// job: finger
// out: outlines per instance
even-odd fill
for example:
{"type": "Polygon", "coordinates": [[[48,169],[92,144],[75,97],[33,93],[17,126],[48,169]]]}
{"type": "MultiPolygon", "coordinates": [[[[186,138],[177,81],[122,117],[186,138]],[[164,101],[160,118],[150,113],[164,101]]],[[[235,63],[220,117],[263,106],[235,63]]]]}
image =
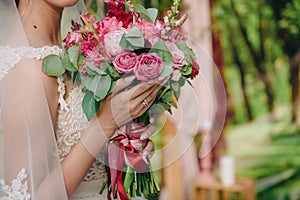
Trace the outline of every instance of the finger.
{"type": "Polygon", "coordinates": [[[141,140],[145,140],[152,136],[156,131],[156,126],[152,125],[150,125],[148,129],[143,133],[141,134],[140,138],[141,140]]]}
{"type": "MultiPolygon", "coordinates": [[[[137,98],[144,93],[149,90],[153,89],[153,85],[155,87],[160,87],[160,88],[164,85],[166,81],[166,77],[163,77],[163,80],[162,78],[158,78],[149,82],[145,83],[138,84],[138,85],[131,89],[135,90],[132,94],[131,99],[137,98]]],[[[151,92],[153,92],[152,90],[151,92]]]]}
{"type": "Polygon", "coordinates": [[[113,96],[114,96],[120,92],[122,90],[126,88],[131,84],[135,77],[134,75],[130,75],[132,76],[128,76],[124,78],[118,79],[116,82],[116,88],[112,95],[113,96]]]}
{"type": "Polygon", "coordinates": [[[144,148],[143,153],[144,156],[149,158],[150,159],[152,157],[155,150],[154,148],[154,144],[150,139],[147,143],[146,147],[144,148]]]}

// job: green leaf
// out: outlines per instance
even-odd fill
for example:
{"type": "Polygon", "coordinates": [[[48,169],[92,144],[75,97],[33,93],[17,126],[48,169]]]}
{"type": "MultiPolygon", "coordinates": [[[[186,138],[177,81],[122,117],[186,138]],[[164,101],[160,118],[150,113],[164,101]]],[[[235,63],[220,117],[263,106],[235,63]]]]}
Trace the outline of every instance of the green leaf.
{"type": "Polygon", "coordinates": [[[147,11],[152,23],[154,23],[157,17],[158,13],[158,9],[154,8],[148,8],[147,11]]]}
{"type": "Polygon", "coordinates": [[[158,41],[158,42],[154,44],[152,48],[151,47],[150,52],[152,52],[156,53],[160,56],[164,63],[164,67],[163,70],[160,75],[161,77],[168,76],[172,73],[173,69],[172,70],[173,63],[173,59],[172,55],[169,51],[167,47],[163,41],[161,40],[158,41]]]}
{"type": "Polygon", "coordinates": [[[182,75],[187,76],[191,74],[192,70],[192,66],[193,65],[189,64],[184,66],[183,67],[181,70],[182,75]]]}
{"type": "Polygon", "coordinates": [[[179,98],[180,94],[180,83],[179,82],[175,82],[171,84],[171,87],[173,91],[176,98],[177,100],[179,98]]]}
{"type": "Polygon", "coordinates": [[[94,98],[94,94],[90,91],[87,90],[85,93],[82,103],[82,107],[85,114],[88,120],[91,120],[96,114],[99,108],[100,102],[98,101],[94,98]]]}
{"type": "Polygon", "coordinates": [[[80,67],[81,69],[84,63],[85,63],[86,59],[82,51],[79,55],[78,62],[78,70],[80,67]]]}
{"type": "Polygon", "coordinates": [[[92,75],[106,75],[106,74],[103,70],[96,67],[92,64],[88,62],[87,61],[86,66],[87,74],[92,75]]]}
{"type": "Polygon", "coordinates": [[[151,23],[152,21],[151,17],[150,17],[148,12],[147,9],[146,9],[140,4],[135,4],[134,8],[134,12],[135,12],[139,13],[140,17],[151,23]]]}
{"type": "Polygon", "coordinates": [[[64,68],[68,71],[73,72],[77,71],[77,67],[76,69],[75,67],[71,62],[67,53],[65,51],[61,56],[62,63],[64,68]]]}
{"type": "Polygon", "coordinates": [[[96,21],[99,21],[103,19],[104,17],[104,13],[102,9],[100,8],[97,9],[96,17],[96,21]]]}
{"type": "Polygon", "coordinates": [[[60,76],[65,73],[65,67],[64,69],[63,64],[60,57],[57,55],[50,55],[46,57],[45,57],[42,64],[42,71],[46,74],[50,76],[60,76]]]}
{"type": "Polygon", "coordinates": [[[170,109],[170,105],[169,105],[165,103],[160,102],[156,104],[154,104],[152,105],[149,110],[150,115],[154,117],[158,116],[165,111],[170,109]]]}
{"type": "Polygon", "coordinates": [[[186,42],[177,42],[176,44],[179,49],[184,53],[185,59],[189,64],[190,62],[191,64],[192,60],[196,60],[196,58],[195,54],[193,50],[187,46],[186,42]]]}
{"type": "Polygon", "coordinates": [[[79,53],[78,49],[79,51],[79,47],[78,45],[74,45],[67,50],[68,52],[69,58],[72,64],[78,69],[78,61],[79,53]]]}
{"type": "Polygon", "coordinates": [[[109,76],[105,75],[96,75],[98,76],[94,76],[92,80],[87,80],[85,81],[86,85],[86,88],[92,92],[93,92],[94,96],[94,98],[98,101],[102,100],[103,99],[107,96],[109,91],[110,91],[111,85],[111,79],[109,76]]]}
{"type": "Polygon", "coordinates": [[[143,48],[145,44],[145,40],[142,33],[137,27],[133,27],[128,33],[124,33],[120,42],[120,46],[125,49],[127,49],[131,51],[141,48],[143,48]]]}
{"type": "Polygon", "coordinates": [[[108,94],[110,94],[114,92],[116,88],[116,81],[113,81],[111,84],[108,94]]]}
{"type": "Polygon", "coordinates": [[[114,66],[110,65],[109,64],[105,70],[105,71],[112,79],[116,80],[120,78],[121,76],[117,71],[114,66]]]}

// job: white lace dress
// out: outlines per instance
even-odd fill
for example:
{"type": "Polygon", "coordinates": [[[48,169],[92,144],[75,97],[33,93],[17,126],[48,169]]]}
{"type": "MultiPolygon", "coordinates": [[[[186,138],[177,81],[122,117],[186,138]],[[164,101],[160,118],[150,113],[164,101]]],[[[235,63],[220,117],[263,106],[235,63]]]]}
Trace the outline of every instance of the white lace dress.
{"type": "MultiPolygon", "coordinates": [[[[89,122],[82,110],[81,103],[84,95],[80,87],[73,88],[66,99],[64,99],[65,92],[65,88],[63,80],[63,77],[58,77],[58,81],[59,101],[60,107],[57,118],[56,134],[58,151],[60,159],[63,160],[72,148],[72,146],[76,144],[80,138],[85,132],[89,126],[89,122]]],[[[32,59],[40,60],[50,54],[60,54],[61,49],[57,47],[52,47],[34,48],[30,47],[14,48],[0,46],[0,52],[7,54],[6,59],[0,60],[0,80],[11,71],[10,70],[24,57],[32,59]],[[1,66],[7,66],[2,68],[1,66]]],[[[106,179],[105,165],[101,162],[100,158],[95,161],[82,182],[71,198],[73,200],[83,199],[88,200],[97,200],[106,199],[106,193],[100,196],[98,193],[101,185],[106,179]]],[[[23,168],[20,173],[25,174],[23,178],[18,175],[15,180],[21,183],[26,175],[23,168]]],[[[8,187],[1,179],[0,186],[2,190],[8,187]]]]}

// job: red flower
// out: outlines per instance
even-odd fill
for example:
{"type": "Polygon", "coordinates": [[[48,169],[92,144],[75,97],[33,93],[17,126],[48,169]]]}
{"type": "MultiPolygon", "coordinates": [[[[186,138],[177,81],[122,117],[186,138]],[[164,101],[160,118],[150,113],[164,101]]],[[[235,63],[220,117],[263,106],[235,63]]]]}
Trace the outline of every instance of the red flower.
{"type": "Polygon", "coordinates": [[[200,69],[199,65],[196,60],[193,60],[192,62],[192,66],[191,79],[194,79],[199,73],[199,69],[200,69]]]}
{"type": "Polygon", "coordinates": [[[116,17],[118,21],[121,21],[124,28],[127,28],[132,19],[132,15],[131,14],[126,12],[125,9],[125,5],[124,3],[108,2],[108,7],[107,16],[110,17],[116,17]]]}

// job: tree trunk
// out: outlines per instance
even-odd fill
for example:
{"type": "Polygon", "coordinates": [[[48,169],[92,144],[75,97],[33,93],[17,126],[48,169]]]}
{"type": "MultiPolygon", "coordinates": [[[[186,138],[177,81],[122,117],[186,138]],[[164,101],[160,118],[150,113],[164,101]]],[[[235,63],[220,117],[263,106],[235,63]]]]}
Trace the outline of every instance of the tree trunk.
{"type": "MultiPolygon", "coordinates": [[[[291,109],[292,119],[292,123],[296,123],[297,119],[297,111],[296,113],[297,107],[297,100],[299,93],[299,82],[300,84],[299,77],[299,63],[296,58],[297,57],[297,53],[294,57],[289,57],[290,71],[290,76],[291,94],[291,109]]],[[[300,53],[300,52],[298,52],[299,55],[300,53]]]]}
{"type": "Polygon", "coordinates": [[[233,58],[239,70],[241,79],[242,94],[243,94],[244,103],[246,110],[247,119],[248,121],[252,121],[253,120],[253,116],[249,101],[247,95],[246,88],[245,73],[242,62],[239,57],[237,48],[234,42],[234,39],[232,33],[230,36],[230,41],[232,45],[233,58]]]}
{"type": "Polygon", "coordinates": [[[260,79],[263,83],[265,87],[265,92],[267,96],[268,109],[271,113],[272,114],[274,110],[274,91],[273,91],[271,82],[267,74],[267,70],[263,67],[263,62],[265,59],[264,55],[263,36],[262,32],[263,32],[261,24],[261,22],[259,27],[260,35],[260,41],[261,43],[259,52],[256,52],[254,47],[251,43],[246,30],[237,11],[232,0],[230,2],[232,10],[238,21],[238,27],[241,33],[243,39],[250,53],[250,58],[252,59],[254,66],[258,72],[259,77],[260,79]]]}

